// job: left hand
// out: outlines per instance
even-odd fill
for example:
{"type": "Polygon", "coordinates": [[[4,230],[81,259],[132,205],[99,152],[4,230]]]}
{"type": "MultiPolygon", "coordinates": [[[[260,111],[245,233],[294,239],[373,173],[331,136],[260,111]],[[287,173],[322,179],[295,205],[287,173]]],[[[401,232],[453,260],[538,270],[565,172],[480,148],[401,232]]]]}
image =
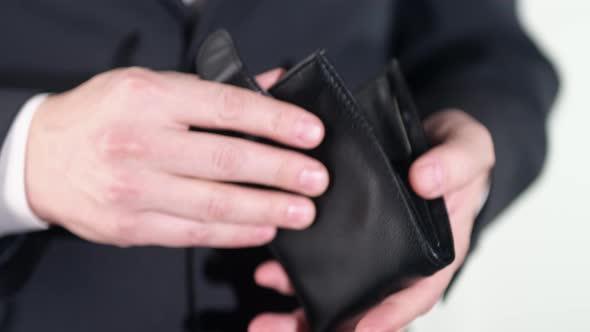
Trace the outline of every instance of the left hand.
{"type": "MultiPolygon", "coordinates": [[[[473,224],[489,184],[489,174],[495,162],[493,143],[489,131],[481,124],[464,112],[455,110],[446,110],[434,114],[427,118],[424,124],[427,135],[436,146],[415,161],[410,170],[409,177],[413,189],[426,200],[444,196],[451,223],[455,243],[456,259],[451,265],[431,276],[416,280],[411,286],[391,295],[363,314],[358,322],[344,329],[359,332],[381,332],[402,330],[418,317],[430,311],[443,295],[455,273],[463,263],[468,251],[473,224]]],[[[309,332],[302,309],[290,314],[265,313],[258,316],[252,321],[249,328],[249,332],[309,332]]],[[[283,294],[294,294],[287,275],[277,261],[270,261],[259,266],[255,274],[255,280],[261,286],[271,288],[283,294]]]]}

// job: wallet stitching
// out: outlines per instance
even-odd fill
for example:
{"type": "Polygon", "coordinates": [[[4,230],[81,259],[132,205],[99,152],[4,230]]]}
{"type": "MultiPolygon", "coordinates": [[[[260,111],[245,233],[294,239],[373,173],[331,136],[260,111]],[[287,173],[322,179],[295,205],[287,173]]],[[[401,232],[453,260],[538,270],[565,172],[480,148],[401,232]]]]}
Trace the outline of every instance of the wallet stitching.
{"type": "MultiPolygon", "coordinates": [[[[388,182],[392,182],[400,195],[402,203],[411,221],[411,227],[418,238],[418,246],[421,250],[423,254],[423,258],[435,268],[445,265],[436,259],[432,254],[431,250],[425,243],[425,239],[418,226],[415,211],[410,205],[409,196],[401,184],[399,176],[392,167],[382,147],[378,142],[371,126],[362,115],[357,110],[358,106],[355,101],[338,79],[337,73],[331,68],[329,63],[323,55],[321,54],[313,61],[318,64],[322,72],[322,78],[327,84],[327,88],[343,103],[344,109],[349,113],[347,114],[357,120],[362,130],[363,128],[378,156],[385,162],[385,166],[388,170],[388,182]]],[[[415,271],[421,275],[424,271],[415,271]]],[[[349,310],[353,308],[345,308],[345,310],[349,310]]]]}
{"type": "MultiPolygon", "coordinates": [[[[326,80],[327,73],[321,60],[325,61],[323,57],[323,54],[320,50],[314,57],[309,59],[309,62],[301,66],[296,70],[289,73],[290,76],[298,73],[307,69],[315,64],[319,65],[322,72],[321,79],[328,84],[326,86],[322,86],[322,88],[317,94],[312,104],[316,104],[325,90],[330,89],[336,96],[339,99],[345,103],[345,108],[349,108],[352,104],[347,100],[341,97],[341,93],[332,90],[333,86],[330,81],[326,80]]],[[[308,319],[316,320],[314,316],[309,311],[308,304],[313,302],[308,299],[306,292],[295,291],[295,296],[300,302],[305,304],[303,308],[308,319]]],[[[270,247],[273,254],[282,264],[288,275],[296,275],[296,273],[292,273],[295,269],[294,267],[287,263],[290,260],[285,260],[283,256],[281,255],[280,250],[276,250],[272,244],[270,247]]],[[[293,285],[296,290],[304,289],[303,284],[297,278],[292,280],[293,285]]],[[[326,327],[334,323],[333,321],[326,322],[321,320],[318,320],[328,324],[320,327],[322,328],[317,331],[322,331],[326,330],[326,327]]],[[[280,81],[275,87],[286,83],[288,79],[280,81]]],[[[315,326],[318,324],[310,320],[311,326],[315,326]]]]}
{"type": "Polygon", "coordinates": [[[331,87],[336,96],[343,102],[350,115],[356,118],[363,129],[365,129],[369,139],[377,150],[378,155],[385,163],[389,171],[389,175],[390,180],[396,187],[403,197],[402,201],[412,221],[412,226],[415,232],[420,238],[419,244],[426,258],[433,266],[437,267],[444,266],[444,263],[437,259],[436,255],[433,255],[432,249],[425,244],[425,238],[418,226],[414,209],[409,206],[407,193],[402,189],[397,177],[399,177],[392,168],[386,155],[376,138],[372,128],[363,116],[355,110],[356,104],[353,97],[349,96],[345,89],[339,81],[334,78],[338,76],[330,67],[324,55],[320,53],[315,61],[319,64],[320,68],[324,74],[323,76],[327,81],[329,87],[331,87]]]}
{"type": "MultiPolygon", "coordinates": [[[[290,261],[285,259],[280,250],[275,247],[272,242],[269,246],[272,253],[278,261],[280,261],[288,275],[297,275],[292,272],[296,269],[292,265],[288,263],[290,261]]],[[[308,304],[313,302],[308,299],[306,292],[295,291],[295,296],[299,301],[299,303],[304,303],[303,310],[310,321],[312,327],[318,325],[310,319],[316,320],[315,316],[313,316],[309,310],[308,304]]],[[[312,58],[309,62],[288,73],[289,77],[306,69],[313,64],[318,62],[316,57],[312,58]]],[[[306,289],[300,281],[296,278],[291,281],[295,290],[306,289]]],[[[273,89],[279,87],[287,82],[289,80],[284,78],[272,87],[273,89]]],[[[312,104],[316,104],[325,88],[324,86],[321,91],[316,96],[312,104]]],[[[322,52],[318,52],[319,55],[322,52]]]]}

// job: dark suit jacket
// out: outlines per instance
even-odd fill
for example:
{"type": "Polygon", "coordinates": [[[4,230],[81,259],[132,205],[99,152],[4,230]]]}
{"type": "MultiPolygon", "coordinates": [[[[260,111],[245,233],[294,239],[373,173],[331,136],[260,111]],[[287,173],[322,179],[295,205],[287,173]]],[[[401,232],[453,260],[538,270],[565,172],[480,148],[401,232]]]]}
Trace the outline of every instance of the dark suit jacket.
{"type": "MultiPolygon", "coordinates": [[[[523,31],[516,16],[515,1],[505,0],[362,0],[255,0],[243,1],[213,0],[208,2],[198,23],[179,0],[3,0],[0,7],[0,136],[3,140],[15,115],[25,100],[40,91],[57,92],[69,89],[98,73],[117,67],[135,65],[161,70],[191,71],[191,58],[204,35],[220,27],[227,28],[235,37],[252,73],[294,62],[318,48],[326,48],[329,55],[352,89],[373,75],[392,57],[399,57],[424,116],[441,108],[456,107],[467,111],[491,130],[496,147],[497,161],[488,202],[477,221],[473,237],[538,176],[544,159],[546,147],[545,119],[557,91],[557,77],[551,66],[523,31]]],[[[264,249],[225,251],[197,249],[192,256],[179,249],[145,248],[122,249],[88,243],[61,231],[54,230],[28,235],[0,238],[0,330],[14,332],[41,330],[50,331],[180,331],[187,311],[188,292],[196,293],[196,315],[202,324],[218,326],[215,330],[244,330],[248,318],[263,308],[287,308],[293,303],[282,303],[272,293],[254,288],[251,276],[254,265],[266,256],[264,249]],[[193,276],[184,269],[187,259],[194,263],[193,276]]]]}

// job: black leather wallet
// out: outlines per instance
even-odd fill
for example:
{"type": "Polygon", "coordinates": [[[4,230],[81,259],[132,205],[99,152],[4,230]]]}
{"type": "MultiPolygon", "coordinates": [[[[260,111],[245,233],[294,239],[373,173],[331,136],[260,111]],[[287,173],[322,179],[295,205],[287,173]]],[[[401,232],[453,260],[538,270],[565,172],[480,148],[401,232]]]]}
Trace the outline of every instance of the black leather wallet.
{"type": "Polygon", "coordinates": [[[322,51],[316,52],[288,71],[280,81],[267,92],[263,91],[245,69],[227,32],[219,31],[214,33],[204,42],[196,59],[197,73],[204,79],[228,83],[253,90],[299,106],[317,115],[324,123],[326,130],[325,139],[319,147],[306,153],[324,163],[330,172],[330,186],[326,193],[316,199],[317,219],[311,227],[303,231],[281,230],[270,246],[272,252],[287,272],[313,331],[331,331],[350,318],[382,300],[385,296],[406,286],[413,278],[430,275],[451,263],[454,258],[453,239],[443,199],[426,201],[414,194],[408,183],[408,169],[413,160],[429,148],[417,112],[395,61],[390,64],[383,73],[363,87],[355,96],[349,91],[322,51]]]}

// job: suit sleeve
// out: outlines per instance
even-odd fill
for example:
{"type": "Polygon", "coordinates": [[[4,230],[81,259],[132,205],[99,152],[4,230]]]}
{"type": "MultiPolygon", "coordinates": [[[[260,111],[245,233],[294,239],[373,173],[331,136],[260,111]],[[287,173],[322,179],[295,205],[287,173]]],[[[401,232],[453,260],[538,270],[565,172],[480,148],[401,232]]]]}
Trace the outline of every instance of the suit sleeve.
{"type": "Polygon", "coordinates": [[[400,0],[398,11],[399,15],[396,39],[393,44],[393,55],[399,58],[424,116],[441,109],[456,108],[464,110],[485,125],[491,132],[495,146],[496,164],[492,174],[490,191],[487,202],[476,221],[472,238],[472,248],[482,229],[504,210],[516,197],[528,187],[541,171],[547,150],[546,119],[558,91],[558,79],[554,68],[525,33],[517,16],[516,1],[502,0],[453,0],[449,1],[429,0],[400,0]]]}
{"type": "MultiPolygon", "coordinates": [[[[0,298],[8,296],[12,294],[21,287],[31,273],[36,262],[39,258],[47,242],[48,238],[47,232],[40,232],[38,233],[4,236],[0,237],[0,298]]],[[[3,144],[16,117],[22,107],[38,91],[28,90],[12,89],[0,88],[0,137],[3,144]]],[[[10,216],[2,215],[0,218],[10,218],[10,216]]]]}
{"type": "Polygon", "coordinates": [[[0,86],[0,137],[1,143],[3,143],[8,134],[10,128],[17,115],[22,107],[26,102],[28,100],[39,92],[39,91],[21,89],[15,89],[5,88],[0,86]]]}

